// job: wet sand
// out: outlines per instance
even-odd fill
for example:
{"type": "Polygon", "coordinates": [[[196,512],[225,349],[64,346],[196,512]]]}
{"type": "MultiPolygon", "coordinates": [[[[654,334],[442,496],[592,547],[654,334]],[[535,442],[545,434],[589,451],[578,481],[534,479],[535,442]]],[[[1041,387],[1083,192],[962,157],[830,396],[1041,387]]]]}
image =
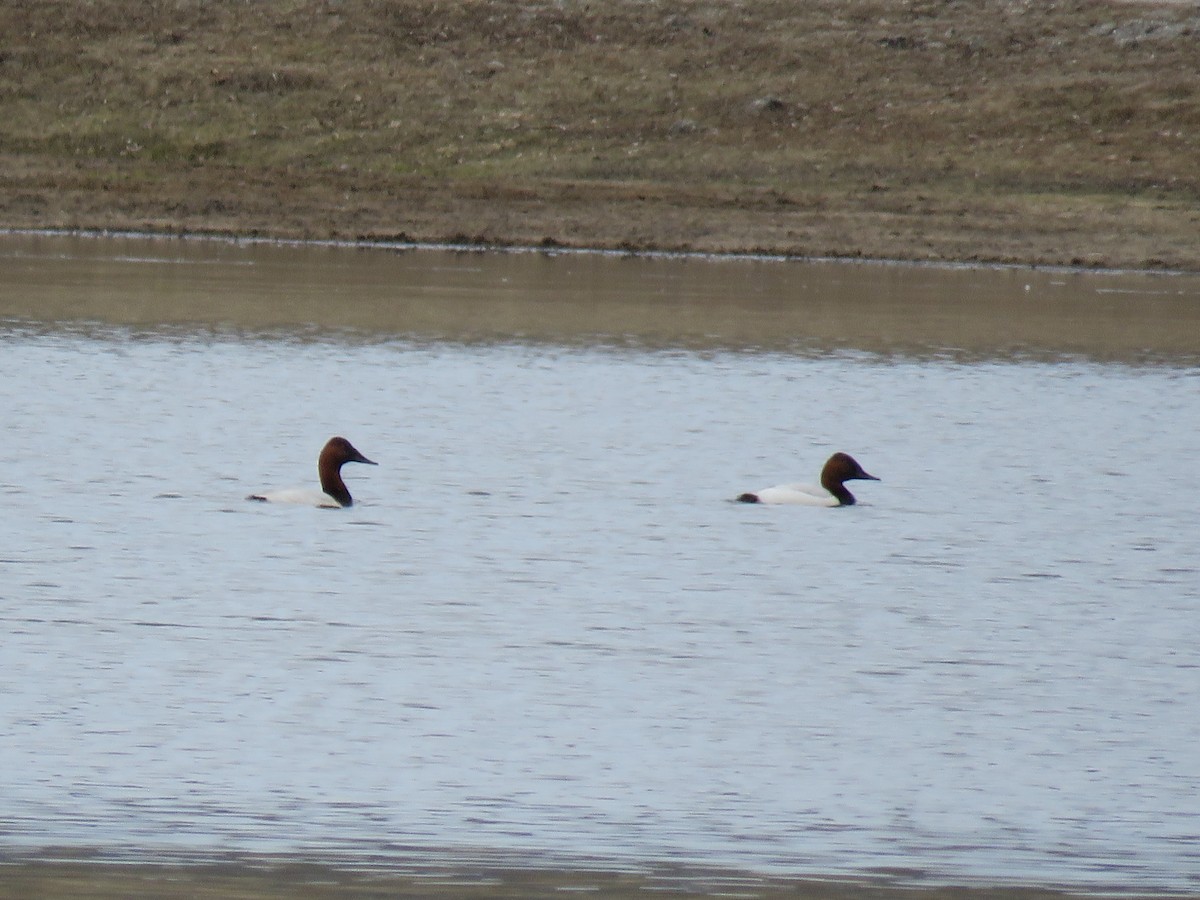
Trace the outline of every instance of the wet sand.
{"type": "Polygon", "coordinates": [[[197,861],[131,862],[48,857],[25,859],[0,866],[0,899],[69,898],[112,900],[119,898],[244,898],[248,900],[410,897],[469,898],[558,898],[575,895],[627,898],[652,896],[880,900],[898,897],[933,900],[1049,900],[1074,896],[1158,896],[1151,894],[1116,891],[1090,892],[1024,886],[928,884],[910,874],[882,874],[876,877],[777,877],[730,870],[664,865],[623,868],[600,861],[567,869],[506,863],[502,860],[457,861],[433,856],[377,861],[369,865],[318,861],[287,857],[222,856],[197,861]]]}

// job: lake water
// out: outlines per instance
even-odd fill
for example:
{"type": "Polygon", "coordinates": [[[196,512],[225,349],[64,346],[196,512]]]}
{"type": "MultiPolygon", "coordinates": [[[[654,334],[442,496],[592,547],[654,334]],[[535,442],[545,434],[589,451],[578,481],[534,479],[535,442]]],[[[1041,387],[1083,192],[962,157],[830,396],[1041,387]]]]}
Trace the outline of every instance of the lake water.
{"type": "Polygon", "coordinates": [[[1200,277],[1129,274],[414,250],[8,235],[0,238],[0,648],[0,851],[61,847],[131,850],[380,853],[391,847],[491,848],[544,857],[686,861],[783,874],[905,871],[930,882],[968,879],[1118,889],[1200,891],[1200,450],[1200,277]],[[811,480],[833,450],[847,450],[882,481],[855,483],[860,505],[838,510],[737,505],[732,496],[782,481],[811,480]],[[253,490],[316,483],[315,455],[331,434],[347,435],[379,467],[347,466],[355,507],[335,511],[246,503],[253,490]]]}

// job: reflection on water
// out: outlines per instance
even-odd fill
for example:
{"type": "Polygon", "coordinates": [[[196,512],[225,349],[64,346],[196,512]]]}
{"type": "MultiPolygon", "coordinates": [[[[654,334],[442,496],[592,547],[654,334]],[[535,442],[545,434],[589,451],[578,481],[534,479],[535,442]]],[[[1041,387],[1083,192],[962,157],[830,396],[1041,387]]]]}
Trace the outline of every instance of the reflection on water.
{"type": "MultiPolygon", "coordinates": [[[[847,347],[808,330],[786,296],[722,307],[718,283],[786,284],[786,266],[663,261],[665,275],[644,261],[425,256],[285,251],[264,283],[257,248],[236,268],[240,248],[167,244],[175,263],[58,260],[24,246],[6,265],[0,382],[7,437],[0,451],[0,616],[4,633],[1,842],[6,846],[373,851],[399,844],[698,861],[780,872],[843,872],[895,867],[954,877],[1187,889],[1200,883],[1200,727],[1193,712],[1200,687],[1200,570],[1195,553],[1197,370],[1182,336],[1122,349],[1088,331],[1086,344],[1030,344],[1020,324],[1011,333],[1029,356],[1015,365],[991,324],[965,320],[953,334],[990,334],[990,342],[944,341],[937,316],[893,343],[870,300],[830,305],[823,315],[861,323],[847,347]],[[862,485],[859,507],[842,510],[760,508],[729,502],[737,492],[779,480],[812,478],[831,449],[847,449],[883,481],[862,485]],[[316,452],[336,432],[381,464],[346,473],[359,504],[346,512],[273,507],[243,501],[253,489],[315,482],[316,452]],[[287,314],[310,308],[323,316],[302,341],[287,314]],[[576,291],[580,268],[605,272],[593,299],[576,291]],[[541,270],[542,287],[503,288],[520,268],[541,270]],[[418,289],[394,274],[412,266],[427,280],[418,289]],[[422,313],[443,283],[444,311],[422,313]],[[1108,356],[1157,365],[1100,364],[1108,356]]],[[[930,272],[874,269],[884,283],[914,286],[930,272]]],[[[830,267],[811,283],[871,280],[852,267],[830,267]]],[[[1074,276],[985,272],[984,294],[1011,278],[1074,276]]]]}
{"type": "Polygon", "coordinates": [[[460,341],[522,340],[560,344],[628,343],[636,346],[806,351],[855,350],[891,354],[997,358],[1082,356],[1102,361],[1200,363],[1200,275],[1103,274],[1021,269],[971,269],[743,260],[377,250],[149,239],[106,242],[88,238],[8,236],[0,239],[0,316],[56,323],[83,321],[156,329],[168,324],[305,337],[333,330],[361,338],[413,337],[460,341]]]}

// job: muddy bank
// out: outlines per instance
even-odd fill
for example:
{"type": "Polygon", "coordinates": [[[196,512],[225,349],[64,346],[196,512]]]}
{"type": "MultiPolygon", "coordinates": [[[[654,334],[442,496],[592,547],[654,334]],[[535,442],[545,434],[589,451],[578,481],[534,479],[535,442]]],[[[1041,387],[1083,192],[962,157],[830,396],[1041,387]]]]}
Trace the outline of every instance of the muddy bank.
{"type": "Polygon", "coordinates": [[[674,897],[794,898],[800,900],[1055,900],[1088,895],[1084,892],[1020,886],[924,885],[910,873],[869,877],[775,877],[729,870],[663,865],[611,868],[600,865],[571,868],[507,865],[498,860],[464,861],[439,860],[435,855],[357,865],[288,857],[226,857],[194,862],[164,861],[160,863],[71,859],[27,859],[0,866],[0,900],[67,897],[91,900],[238,898],[249,900],[410,897],[511,898],[538,900],[579,894],[609,898],[634,898],[665,894],[674,897]]]}
{"type": "Polygon", "coordinates": [[[1200,172],[1200,96],[1193,90],[1200,19],[1188,4],[1078,1],[1050,4],[843,0],[797,4],[776,0],[744,6],[694,0],[592,4],[473,0],[448,8],[431,0],[398,5],[317,0],[249,7],[230,1],[160,5],[101,0],[87,6],[53,0],[0,9],[3,132],[0,136],[0,225],[319,238],[386,239],[969,261],[1200,270],[1200,172]]]}

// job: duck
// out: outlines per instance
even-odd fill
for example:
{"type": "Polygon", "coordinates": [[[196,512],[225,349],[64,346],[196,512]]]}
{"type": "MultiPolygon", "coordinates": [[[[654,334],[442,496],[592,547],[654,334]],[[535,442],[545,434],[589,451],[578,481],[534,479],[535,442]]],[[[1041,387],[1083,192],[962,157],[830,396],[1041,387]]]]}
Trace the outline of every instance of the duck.
{"type": "Polygon", "coordinates": [[[367,458],[344,437],[336,436],[329,439],[321,450],[318,461],[318,469],[321,487],[321,491],[305,488],[293,488],[248,495],[247,499],[263,502],[300,504],[324,508],[345,508],[353,505],[353,499],[341,476],[341,468],[345,463],[352,462],[373,465],[378,464],[367,458]]]}
{"type": "Polygon", "coordinates": [[[856,498],[845,486],[845,482],[851,480],[862,480],[879,481],[878,477],[868,474],[853,457],[843,452],[836,452],[828,459],[821,472],[820,485],[802,484],[786,484],[774,486],[755,492],[741,494],[735,499],[740,502],[770,504],[790,504],[828,507],[848,506],[856,504],[856,498]]]}

